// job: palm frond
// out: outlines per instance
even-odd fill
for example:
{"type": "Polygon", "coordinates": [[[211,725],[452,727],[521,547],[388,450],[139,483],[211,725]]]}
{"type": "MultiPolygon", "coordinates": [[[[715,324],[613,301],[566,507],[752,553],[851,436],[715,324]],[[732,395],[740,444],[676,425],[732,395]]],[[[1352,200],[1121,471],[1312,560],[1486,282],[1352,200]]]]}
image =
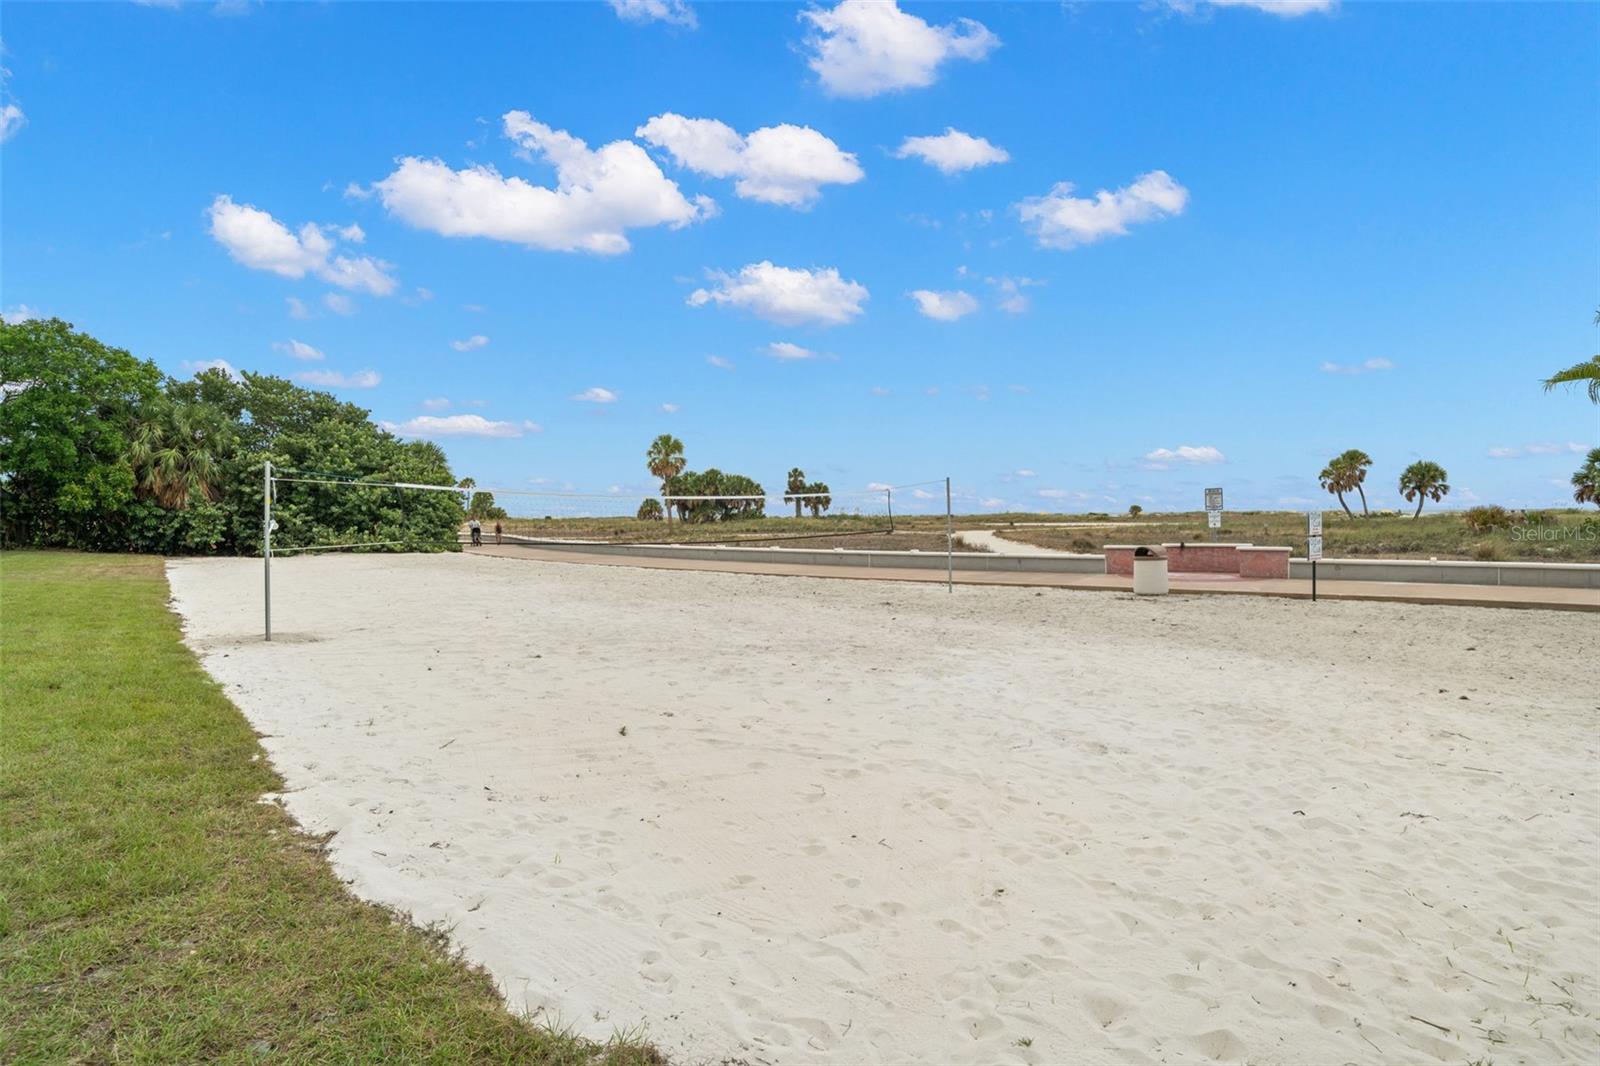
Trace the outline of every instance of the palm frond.
{"type": "Polygon", "coordinates": [[[1596,355],[1585,361],[1563,370],[1543,381],[1544,391],[1550,391],[1560,385],[1586,383],[1588,396],[1592,403],[1600,404],[1600,355],[1596,355]]]}

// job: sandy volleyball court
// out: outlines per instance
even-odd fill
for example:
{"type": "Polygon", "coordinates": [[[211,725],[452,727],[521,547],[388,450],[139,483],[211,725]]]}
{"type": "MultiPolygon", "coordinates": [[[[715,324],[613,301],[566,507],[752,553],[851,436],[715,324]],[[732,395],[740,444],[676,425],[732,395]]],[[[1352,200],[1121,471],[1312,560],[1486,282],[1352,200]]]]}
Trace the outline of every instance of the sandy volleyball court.
{"type": "Polygon", "coordinates": [[[1560,1063],[1600,1057],[1600,706],[1595,675],[1600,619],[1578,614],[1214,597],[1137,602],[1124,595],[794,579],[539,563],[452,556],[295,558],[274,562],[276,644],[260,642],[260,561],[183,560],[169,570],[192,645],[254,724],[290,788],[283,801],[310,832],[333,831],[331,859],[356,892],[451,927],[469,956],[490,968],[514,1006],[598,1035],[643,1024],[675,1061],[943,1062],[1560,1063]]]}

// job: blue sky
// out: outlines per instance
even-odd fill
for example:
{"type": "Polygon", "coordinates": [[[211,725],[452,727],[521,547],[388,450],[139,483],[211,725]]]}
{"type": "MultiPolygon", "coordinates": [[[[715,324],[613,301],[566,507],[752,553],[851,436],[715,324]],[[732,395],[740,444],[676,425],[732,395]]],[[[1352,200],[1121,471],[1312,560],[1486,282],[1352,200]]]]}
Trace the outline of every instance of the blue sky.
{"type": "Polygon", "coordinates": [[[214,360],[329,386],[401,430],[439,439],[458,474],[489,484],[631,491],[648,484],[641,456],[657,432],[683,437],[691,464],[751,474],[774,491],[792,464],[842,490],[952,476],[961,509],[1199,508],[1204,485],[1225,485],[1231,507],[1333,505],[1314,480],[1329,455],[1354,446],[1373,455],[1372,502],[1396,507],[1395,477],[1419,456],[1447,466],[1455,503],[1560,504],[1580,451],[1600,443],[1600,417],[1579,391],[1545,395],[1538,378],[1595,353],[1600,283],[1600,9],[1594,5],[1256,4],[721,4],[642,0],[629,4],[5,4],[0,305],[9,317],[56,314],[179,375],[214,360]]]}

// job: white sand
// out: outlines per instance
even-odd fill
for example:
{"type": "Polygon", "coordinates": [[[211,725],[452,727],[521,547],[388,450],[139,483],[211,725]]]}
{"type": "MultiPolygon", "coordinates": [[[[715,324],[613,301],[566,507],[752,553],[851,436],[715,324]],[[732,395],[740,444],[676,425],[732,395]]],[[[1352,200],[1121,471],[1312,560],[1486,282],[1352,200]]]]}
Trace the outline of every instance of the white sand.
{"type": "Polygon", "coordinates": [[[283,800],[310,832],[334,831],[331,860],[357,893],[454,927],[458,942],[497,977],[512,1005],[599,1035],[641,1024],[677,1061],[924,1062],[1578,1063],[1600,1058],[1600,702],[1596,695],[1600,619],[1593,615],[1211,596],[1138,601],[1124,595],[763,577],[555,564],[459,556],[299,558],[273,564],[279,643],[260,642],[260,562],[175,561],[169,574],[193,644],[258,730],[290,789],[283,800]]]}

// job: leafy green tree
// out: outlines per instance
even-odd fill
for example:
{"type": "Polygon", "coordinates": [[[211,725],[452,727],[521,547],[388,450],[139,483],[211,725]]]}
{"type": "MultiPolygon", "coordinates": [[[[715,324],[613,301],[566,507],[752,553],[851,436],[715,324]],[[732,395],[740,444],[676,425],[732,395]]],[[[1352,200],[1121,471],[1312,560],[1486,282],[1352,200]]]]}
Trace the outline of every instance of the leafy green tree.
{"type": "Polygon", "coordinates": [[[1142,505],[1134,504],[1129,507],[1128,512],[1130,517],[1135,518],[1139,517],[1143,510],[1142,505]]]}
{"type": "Polygon", "coordinates": [[[636,519],[643,521],[662,521],[664,514],[660,501],[652,497],[643,500],[636,513],[636,519]]]}
{"type": "Polygon", "coordinates": [[[508,515],[504,508],[497,505],[491,492],[483,491],[477,491],[472,493],[465,517],[475,518],[481,521],[495,521],[505,519],[508,515]]]}
{"type": "Polygon", "coordinates": [[[1369,514],[1363,486],[1367,470],[1373,462],[1368,455],[1358,449],[1350,449],[1336,457],[1319,473],[1319,480],[1322,488],[1336,495],[1347,516],[1355,517],[1345,499],[1346,494],[1353,491],[1360,494],[1364,517],[1369,514]]]}
{"type": "Polygon", "coordinates": [[[356,485],[365,480],[437,485],[456,484],[442,450],[430,441],[403,441],[372,423],[367,410],[322,392],[305,389],[280,378],[246,372],[236,380],[218,371],[205,371],[189,381],[171,383],[169,393],[176,403],[210,403],[233,422],[234,449],[223,462],[221,507],[226,527],[220,549],[251,553],[261,550],[261,466],[268,458],[285,480],[276,486],[274,544],[289,547],[334,543],[391,542],[400,549],[455,549],[456,533],[465,512],[460,497],[455,493],[313,484],[317,480],[356,485]]]}
{"type": "Polygon", "coordinates": [[[1413,517],[1419,517],[1425,500],[1439,502],[1450,492],[1445,469],[1438,464],[1430,461],[1418,461],[1409,465],[1400,476],[1398,486],[1403,498],[1409,501],[1416,500],[1417,504],[1413,517]]]}
{"type": "Polygon", "coordinates": [[[140,409],[159,396],[164,376],[154,364],[106,345],[59,319],[0,324],[0,526],[6,543],[117,549],[125,546],[128,508],[136,502],[134,474],[126,462],[128,431],[140,409]]]}
{"type": "Polygon", "coordinates": [[[791,469],[787,476],[785,502],[792,502],[794,506],[795,518],[801,518],[802,501],[797,494],[804,493],[806,484],[804,471],[797,467],[791,469]]]}
{"type": "MultiPolygon", "coordinates": [[[[647,450],[646,458],[648,471],[661,482],[663,496],[672,495],[676,492],[671,486],[674,480],[685,471],[687,465],[682,441],[670,434],[661,434],[654,439],[647,450]]],[[[673,507],[669,507],[666,512],[669,526],[673,507]]]]}
{"type": "Polygon", "coordinates": [[[1592,503],[1600,507],[1600,447],[1588,451],[1584,464],[1573,475],[1571,480],[1574,490],[1574,500],[1580,504],[1592,503]]]}

